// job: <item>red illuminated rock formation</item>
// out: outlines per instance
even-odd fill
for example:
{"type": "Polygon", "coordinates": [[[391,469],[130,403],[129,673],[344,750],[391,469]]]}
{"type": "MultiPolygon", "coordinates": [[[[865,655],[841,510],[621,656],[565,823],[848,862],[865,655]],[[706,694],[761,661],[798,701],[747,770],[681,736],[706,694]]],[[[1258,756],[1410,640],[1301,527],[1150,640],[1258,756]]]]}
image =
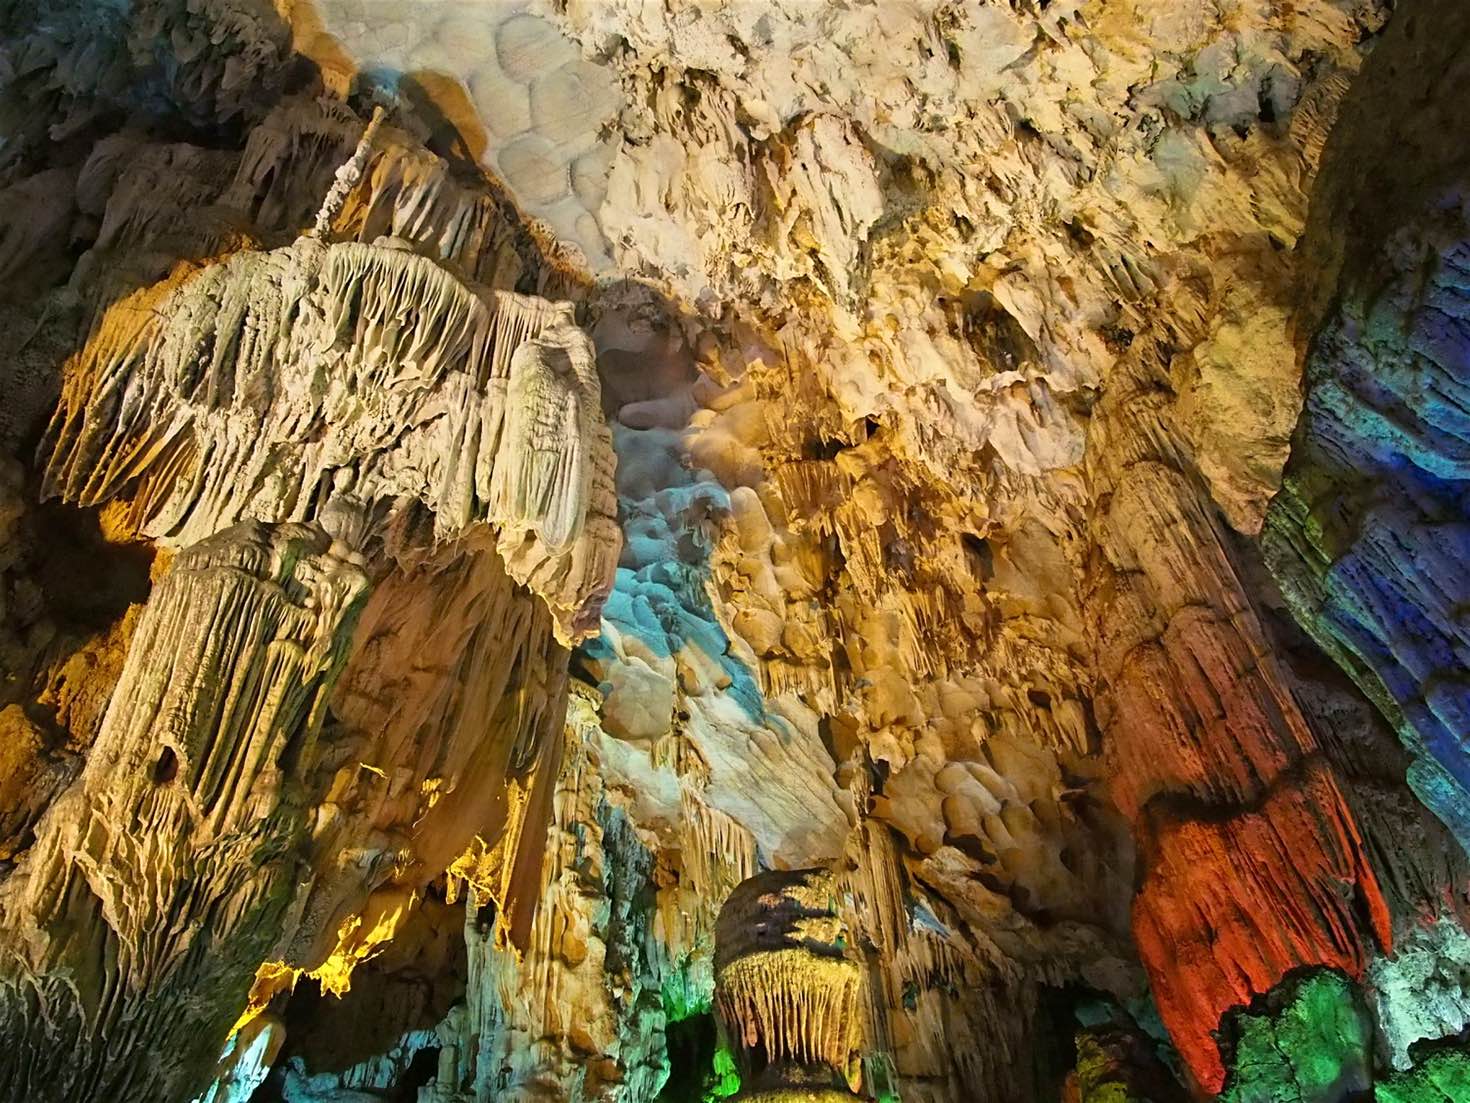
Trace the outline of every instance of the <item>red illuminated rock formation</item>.
{"type": "Polygon", "coordinates": [[[1217,1092],[1225,1075],[1213,1035],[1224,1012],[1270,990],[1291,970],[1322,964],[1361,976],[1371,950],[1392,946],[1387,908],[1363,838],[1336,774],[1296,700],[1232,560],[1221,523],[1212,516],[1171,424],[1172,403],[1156,338],[1142,336],[1118,368],[1109,393],[1093,413],[1090,468],[1100,505],[1092,526],[1098,545],[1092,598],[1102,681],[1097,707],[1112,771],[1110,786],[1121,811],[1133,819],[1144,870],[1133,908],[1133,930],[1161,1015],[1198,1082],[1217,1092]]]}

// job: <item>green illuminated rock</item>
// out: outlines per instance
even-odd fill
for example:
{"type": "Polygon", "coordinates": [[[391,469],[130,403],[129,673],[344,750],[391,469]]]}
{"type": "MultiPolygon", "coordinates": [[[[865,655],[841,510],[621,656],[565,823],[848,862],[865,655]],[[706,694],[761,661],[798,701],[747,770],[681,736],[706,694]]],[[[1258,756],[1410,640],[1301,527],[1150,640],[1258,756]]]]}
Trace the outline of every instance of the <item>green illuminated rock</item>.
{"type": "Polygon", "coordinates": [[[1470,1051],[1463,1047],[1437,1049],[1425,1057],[1411,1070],[1395,1074],[1377,1085],[1375,1095],[1376,1103],[1462,1103],[1470,1099],[1470,1051]]]}
{"type": "Polygon", "coordinates": [[[715,1052],[712,1064],[711,1083],[703,1098],[703,1103],[713,1103],[713,1101],[725,1099],[736,1094],[740,1090],[741,1081],[736,1065],[733,1053],[727,1045],[721,1044],[715,1052]]]}
{"type": "Polygon", "coordinates": [[[1222,1103],[1337,1103],[1371,1087],[1371,1022],[1354,987],[1343,975],[1323,970],[1281,984],[1266,998],[1264,1009],[1237,1013],[1226,1027],[1235,1033],[1234,1055],[1221,1097],[1222,1103]]]}

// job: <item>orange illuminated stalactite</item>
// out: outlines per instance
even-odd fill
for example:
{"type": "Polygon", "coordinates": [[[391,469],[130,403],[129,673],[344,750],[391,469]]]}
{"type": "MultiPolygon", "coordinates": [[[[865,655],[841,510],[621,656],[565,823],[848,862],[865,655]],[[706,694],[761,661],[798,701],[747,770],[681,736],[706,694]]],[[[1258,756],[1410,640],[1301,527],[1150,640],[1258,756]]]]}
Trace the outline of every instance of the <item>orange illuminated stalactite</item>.
{"type": "Polygon", "coordinates": [[[1226,1012],[1273,988],[1293,969],[1316,965],[1339,969],[1355,978],[1363,975],[1370,936],[1387,950],[1391,939],[1387,906],[1351,812],[1327,765],[1313,760],[1301,774],[1284,780],[1258,807],[1221,820],[1177,820],[1157,825],[1152,864],[1134,905],[1133,929],[1139,952],[1148,971],[1159,1012],[1196,1082],[1207,1091],[1219,1092],[1225,1075],[1214,1033],[1226,1012]]]}
{"type": "MultiPolygon", "coordinates": [[[[1106,571],[1097,593],[1099,652],[1105,684],[1098,706],[1109,763],[1108,795],[1134,826],[1144,873],[1133,907],[1132,930],[1161,1015],[1198,1086],[1213,1093],[1223,1085],[1224,1071],[1215,1035],[1225,1012],[1269,991],[1294,969],[1326,965],[1360,977],[1374,942],[1387,950],[1391,936],[1387,904],[1333,767],[1301,709],[1214,518],[1172,459],[1161,453],[1157,462],[1132,466],[1125,481],[1105,470],[1099,486],[1112,492],[1100,540],[1116,561],[1139,569],[1106,571]]],[[[1173,429],[1137,402],[1100,413],[1114,416],[1131,440],[1167,440],[1173,429]]]]}

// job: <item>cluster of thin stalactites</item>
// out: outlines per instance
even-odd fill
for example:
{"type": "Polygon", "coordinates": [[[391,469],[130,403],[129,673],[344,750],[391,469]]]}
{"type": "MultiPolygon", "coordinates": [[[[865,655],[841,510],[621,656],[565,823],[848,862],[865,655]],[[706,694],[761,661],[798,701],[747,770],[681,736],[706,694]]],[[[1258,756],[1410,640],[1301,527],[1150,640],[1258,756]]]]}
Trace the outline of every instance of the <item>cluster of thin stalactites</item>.
{"type": "Polygon", "coordinates": [[[611,450],[591,343],[574,323],[570,304],[468,286],[437,263],[391,244],[323,243],[307,237],[274,252],[245,252],[198,271],[175,274],[167,288],[142,290],[108,310],[93,337],[68,365],[64,392],[45,439],[45,492],[89,506],[127,497],[129,527],[168,546],[185,547],[241,520],[321,522],[358,551],[376,540],[408,506],[430,511],[435,540],[451,539],[478,522],[497,526],[509,570],[547,599],[572,636],[587,631],[588,608],[608,591],[617,550],[611,450]]]}

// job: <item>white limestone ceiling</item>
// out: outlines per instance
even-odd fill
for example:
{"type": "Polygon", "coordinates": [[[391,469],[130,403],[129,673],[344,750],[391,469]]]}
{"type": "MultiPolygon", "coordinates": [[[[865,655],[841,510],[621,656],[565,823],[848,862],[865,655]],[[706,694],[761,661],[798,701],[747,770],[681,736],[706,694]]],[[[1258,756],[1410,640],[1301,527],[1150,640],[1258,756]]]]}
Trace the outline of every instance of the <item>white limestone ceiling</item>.
{"type": "Polygon", "coordinates": [[[597,215],[605,197],[607,171],[618,142],[612,130],[624,104],[615,71],[582,58],[582,49],[526,3],[510,0],[319,0],[286,6],[301,51],[318,62],[342,85],[359,75],[369,85],[391,90],[415,83],[456,128],[479,161],[502,178],[526,213],[545,222],[558,238],[581,249],[592,270],[606,269],[611,263],[597,215]]]}

